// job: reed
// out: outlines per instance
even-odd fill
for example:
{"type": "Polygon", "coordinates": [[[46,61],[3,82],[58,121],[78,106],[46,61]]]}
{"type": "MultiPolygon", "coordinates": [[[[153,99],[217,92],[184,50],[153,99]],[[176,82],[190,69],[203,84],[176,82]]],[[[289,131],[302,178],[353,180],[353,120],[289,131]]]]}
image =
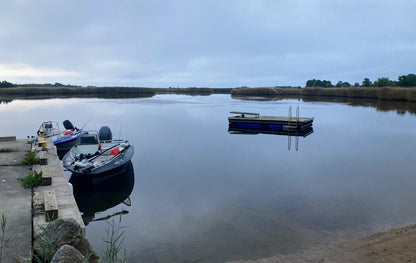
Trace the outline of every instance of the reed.
{"type": "Polygon", "coordinates": [[[275,87],[261,87],[255,88],[243,87],[239,87],[241,88],[236,88],[231,90],[231,95],[253,96],[261,96],[282,95],[302,95],[302,89],[298,88],[288,87],[289,88],[275,87]]]}
{"type": "Polygon", "coordinates": [[[125,227],[121,226],[121,215],[120,215],[117,223],[113,218],[109,221],[105,221],[108,225],[106,229],[105,228],[106,233],[106,237],[103,239],[106,244],[106,250],[100,261],[103,263],[114,263],[118,262],[122,263],[126,262],[126,249],[124,246],[124,235],[126,230],[125,227]]]}
{"type": "Polygon", "coordinates": [[[0,228],[1,232],[0,239],[0,263],[2,262],[3,252],[5,248],[7,248],[9,241],[10,243],[11,237],[6,238],[6,230],[7,220],[5,215],[3,214],[2,214],[0,222],[0,228]]]}
{"type": "Polygon", "coordinates": [[[24,87],[4,88],[0,88],[0,95],[12,98],[34,98],[61,97],[66,98],[70,97],[91,98],[128,98],[151,97],[157,94],[174,94],[197,95],[226,94],[231,94],[231,88],[198,88],[194,87],[184,88],[156,88],[134,87],[28,87],[24,87]]]}
{"type": "Polygon", "coordinates": [[[301,97],[310,97],[314,96],[321,97],[336,97],[359,98],[402,101],[416,101],[416,87],[405,88],[399,87],[368,87],[370,88],[362,87],[338,88],[304,88],[300,89],[296,88],[282,88],[270,87],[250,88],[244,87],[242,88],[236,88],[231,91],[231,94],[235,96],[259,96],[282,95],[297,95],[301,97]]]}

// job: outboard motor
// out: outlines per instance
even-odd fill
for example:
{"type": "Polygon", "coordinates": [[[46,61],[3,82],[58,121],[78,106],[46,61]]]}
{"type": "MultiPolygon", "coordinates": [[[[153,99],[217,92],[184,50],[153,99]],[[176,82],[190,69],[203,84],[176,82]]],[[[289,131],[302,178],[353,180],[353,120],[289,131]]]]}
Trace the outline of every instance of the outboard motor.
{"type": "Polygon", "coordinates": [[[65,128],[65,129],[70,130],[74,130],[75,128],[72,123],[68,120],[65,120],[63,123],[63,124],[65,128]]]}
{"type": "Polygon", "coordinates": [[[107,126],[102,126],[99,131],[99,140],[101,141],[112,140],[112,133],[109,127],[107,126]]]}

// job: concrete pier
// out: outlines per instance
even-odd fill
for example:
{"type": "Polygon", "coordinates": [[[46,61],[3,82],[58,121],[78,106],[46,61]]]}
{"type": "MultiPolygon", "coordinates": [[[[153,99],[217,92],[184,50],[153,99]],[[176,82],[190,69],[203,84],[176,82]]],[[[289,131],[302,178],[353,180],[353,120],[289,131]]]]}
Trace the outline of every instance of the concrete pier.
{"type": "Polygon", "coordinates": [[[16,178],[22,178],[27,176],[31,167],[21,165],[26,153],[30,150],[30,145],[26,143],[26,140],[18,140],[14,137],[2,137],[0,140],[0,149],[12,149],[14,152],[0,152],[0,218],[3,214],[6,218],[5,237],[9,242],[3,249],[1,263],[17,262],[14,259],[24,262],[30,262],[30,256],[32,245],[32,222],[31,189],[23,188],[20,181],[16,178]]]}
{"type": "MultiPolygon", "coordinates": [[[[85,227],[79,210],[72,192],[72,190],[63,171],[62,165],[55,148],[51,139],[46,139],[47,145],[46,155],[47,161],[47,169],[42,169],[41,165],[36,165],[32,168],[38,172],[46,170],[51,178],[51,185],[44,186],[40,186],[34,189],[33,198],[33,226],[34,236],[42,232],[42,229],[47,223],[45,216],[45,205],[44,192],[49,191],[53,191],[55,192],[58,209],[58,213],[57,218],[73,218],[81,227],[85,231],[85,227]]],[[[40,147],[36,150],[40,152],[42,151],[40,147]]]]}
{"type": "MultiPolygon", "coordinates": [[[[6,218],[5,238],[10,240],[6,247],[4,245],[0,261],[3,263],[16,262],[30,262],[30,257],[32,249],[32,238],[43,231],[42,227],[46,226],[47,222],[45,219],[45,191],[54,191],[58,208],[58,218],[73,218],[81,227],[85,231],[85,227],[70,186],[66,178],[56,151],[51,140],[47,139],[47,148],[44,155],[47,160],[47,165],[24,166],[20,164],[24,160],[26,152],[33,150],[30,144],[27,144],[28,139],[18,140],[13,136],[7,137],[0,137],[0,149],[12,149],[12,152],[0,152],[0,219],[3,214],[6,218]],[[47,186],[39,186],[33,189],[33,208],[32,205],[32,189],[24,188],[21,183],[17,178],[23,178],[27,176],[31,170],[44,170],[48,171],[52,184],[47,186]]],[[[34,150],[40,152],[42,148],[38,147],[34,150]]],[[[0,227],[0,239],[2,233],[0,227]]]]}

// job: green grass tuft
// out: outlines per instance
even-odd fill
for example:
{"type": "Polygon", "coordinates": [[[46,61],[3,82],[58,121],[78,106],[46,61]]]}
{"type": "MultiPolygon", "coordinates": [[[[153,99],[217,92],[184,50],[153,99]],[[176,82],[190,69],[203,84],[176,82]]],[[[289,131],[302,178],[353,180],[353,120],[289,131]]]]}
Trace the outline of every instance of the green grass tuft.
{"type": "Polygon", "coordinates": [[[31,152],[28,152],[25,157],[25,158],[22,162],[21,164],[24,165],[28,165],[39,164],[40,161],[39,158],[36,157],[35,153],[31,152]]]}
{"type": "Polygon", "coordinates": [[[122,263],[126,262],[126,249],[124,245],[124,240],[125,242],[124,236],[126,230],[124,226],[121,226],[121,214],[117,223],[114,218],[110,221],[105,221],[109,226],[105,229],[106,233],[106,237],[104,241],[107,245],[106,250],[101,260],[102,263],[113,262],[118,262],[122,263]]]}
{"type": "Polygon", "coordinates": [[[40,185],[42,181],[42,172],[40,172],[34,171],[33,173],[29,173],[29,174],[27,177],[23,178],[18,178],[17,180],[21,181],[24,188],[34,188],[40,185]]]}

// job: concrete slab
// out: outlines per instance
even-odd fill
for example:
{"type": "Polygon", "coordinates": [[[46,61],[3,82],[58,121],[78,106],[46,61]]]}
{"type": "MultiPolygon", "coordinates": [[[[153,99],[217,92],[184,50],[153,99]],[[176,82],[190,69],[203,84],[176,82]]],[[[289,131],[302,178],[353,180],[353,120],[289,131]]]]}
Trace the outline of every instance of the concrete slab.
{"type": "Polygon", "coordinates": [[[27,262],[23,259],[30,259],[32,236],[32,219],[31,196],[31,189],[26,189],[21,186],[21,182],[16,178],[22,178],[28,175],[30,166],[21,166],[20,163],[23,159],[25,154],[30,147],[25,140],[11,142],[0,142],[0,148],[11,148],[16,149],[16,152],[10,153],[0,153],[0,218],[3,214],[6,218],[6,225],[5,234],[6,238],[11,238],[6,248],[4,248],[1,263],[16,262],[15,259],[21,262],[27,262]]]}
{"type": "Polygon", "coordinates": [[[0,149],[10,149],[14,151],[12,152],[0,152],[0,166],[9,166],[20,165],[23,160],[24,160],[25,156],[26,153],[31,149],[31,145],[26,143],[28,141],[26,140],[18,140],[14,141],[0,142],[0,149]]]}
{"type": "MultiPolygon", "coordinates": [[[[75,219],[82,229],[85,231],[85,226],[68,181],[63,171],[63,169],[56,150],[51,141],[47,141],[47,146],[48,150],[46,154],[49,172],[52,178],[52,185],[46,186],[40,186],[34,189],[34,197],[33,195],[34,208],[33,223],[34,235],[38,234],[42,231],[40,226],[46,226],[47,222],[45,221],[44,210],[44,191],[55,190],[57,202],[58,202],[58,218],[71,218],[75,219]]],[[[33,169],[39,169],[37,167],[33,169]]]]}
{"type": "Polygon", "coordinates": [[[27,139],[20,140],[0,142],[0,149],[5,148],[13,149],[14,152],[0,153],[0,219],[3,214],[7,219],[5,233],[5,237],[10,239],[8,246],[3,249],[0,261],[1,263],[22,262],[30,262],[30,256],[32,248],[32,236],[42,231],[40,227],[46,224],[45,217],[43,191],[53,189],[56,193],[56,197],[58,204],[59,214],[59,218],[74,218],[85,232],[85,227],[70,186],[62,169],[61,163],[51,140],[48,141],[48,151],[45,153],[48,160],[48,169],[52,177],[52,185],[48,186],[39,186],[33,190],[33,211],[32,208],[32,190],[23,188],[21,182],[16,179],[26,177],[34,167],[21,165],[25,155],[28,151],[32,149],[31,145],[26,143],[27,139]]]}
{"type": "Polygon", "coordinates": [[[0,137],[0,142],[12,141],[16,141],[16,137],[14,136],[2,136],[4,137],[0,137]]]}

